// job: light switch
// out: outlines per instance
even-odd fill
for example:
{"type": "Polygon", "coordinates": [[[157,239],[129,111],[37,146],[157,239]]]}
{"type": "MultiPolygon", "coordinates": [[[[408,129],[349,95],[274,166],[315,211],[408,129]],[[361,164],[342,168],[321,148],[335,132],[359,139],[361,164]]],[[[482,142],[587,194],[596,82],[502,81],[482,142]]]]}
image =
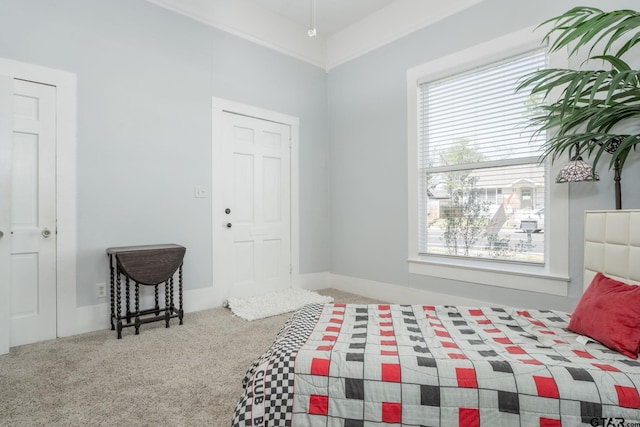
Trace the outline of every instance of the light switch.
{"type": "Polygon", "coordinates": [[[195,191],[194,191],[196,199],[197,198],[206,198],[207,196],[207,190],[206,186],[195,186],[195,191]]]}

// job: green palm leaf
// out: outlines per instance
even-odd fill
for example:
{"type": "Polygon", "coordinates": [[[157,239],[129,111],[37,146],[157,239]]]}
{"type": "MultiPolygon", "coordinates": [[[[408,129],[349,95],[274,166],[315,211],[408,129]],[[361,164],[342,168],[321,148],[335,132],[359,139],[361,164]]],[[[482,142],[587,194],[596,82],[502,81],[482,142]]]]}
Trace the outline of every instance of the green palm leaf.
{"type": "Polygon", "coordinates": [[[622,123],[640,123],[640,70],[633,69],[623,57],[640,44],[640,13],[632,10],[619,10],[607,12],[591,7],[576,7],[560,15],[545,21],[538,27],[551,26],[544,36],[545,41],[550,41],[549,52],[555,52],[568,48],[570,57],[587,48],[588,60],[599,60],[605,67],[596,70],[554,69],[544,69],[523,77],[516,91],[528,90],[531,94],[543,99],[549,103],[539,107],[531,120],[535,136],[545,133],[550,135],[543,147],[542,159],[550,158],[552,162],[578,146],[581,153],[592,158],[594,168],[606,153],[611,155],[609,166],[613,166],[616,160],[623,166],[629,153],[640,145],[640,135],[623,131],[622,123]],[[608,153],[607,148],[612,138],[621,141],[614,153],[608,153]]]}

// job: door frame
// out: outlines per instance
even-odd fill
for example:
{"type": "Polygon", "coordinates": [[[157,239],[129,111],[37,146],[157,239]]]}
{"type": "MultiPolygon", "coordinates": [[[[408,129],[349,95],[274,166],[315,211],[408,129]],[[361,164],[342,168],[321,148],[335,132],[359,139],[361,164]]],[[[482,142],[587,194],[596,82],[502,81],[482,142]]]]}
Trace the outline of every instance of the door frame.
{"type": "Polygon", "coordinates": [[[212,96],[212,179],[211,183],[212,205],[212,272],[215,300],[218,305],[223,303],[225,289],[215,285],[222,281],[221,270],[216,268],[216,259],[222,259],[223,248],[217,247],[215,234],[221,229],[216,221],[216,209],[223,209],[223,200],[222,185],[218,185],[216,178],[216,171],[221,168],[220,161],[224,157],[220,155],[222,145],[217,143],[223,136],[223,117],[225,112],[237,114],[284,124],[291,127],[290,178],[290,206],[291,222],[290,226],[291,264],[291,287],[298,283],[299,269],[299,118],[254,106],[212,96]]]}
{"type": "MultiPolygon", "coordinates": [[[[11,78],[31,81],[56,87],[56,230],[57,234],[56,257],[57,336],[71,336],[77,327],[76,298],[76,129],[76,75],[72,73],[31,64],[0,58],[0,74],[11,78]]],[[[10,282],[3,280],[0,285],[0,306],[0,354],[8,353],[10,344],[10,282]]],[[[10,243],[10,239],[6,239],[4,244],[10,243]]]]}

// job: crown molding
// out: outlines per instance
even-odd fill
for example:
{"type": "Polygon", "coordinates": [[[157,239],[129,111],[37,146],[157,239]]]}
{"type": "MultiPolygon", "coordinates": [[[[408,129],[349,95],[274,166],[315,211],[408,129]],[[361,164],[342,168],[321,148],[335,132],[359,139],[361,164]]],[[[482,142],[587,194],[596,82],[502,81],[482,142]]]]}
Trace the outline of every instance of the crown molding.
{"type": "Polygon", "coordinates": [[[383,46],[445,18],[481,2],[485,0],[449,0],[445,2],[435,1],[398,0],[388,6],[366,17],[341,31],[334,34],[327,39],[327,61],[325,66],[327,70],[349,61],[383,46]]]}
{"type": "Polygon", "coordinates": [[[249,1],[243,0],[145,0],[151,3],[245,39],[322,68],[326,68],[326,43],[324,37],[317,37],[311,38],[307,36],[307,28],[297,24],[249,1]]]}
{"type": "Polygon", "coordinates": [[[327,37],[321,35],[311,38],[307,36],[307,28],[281,16],[248,0],[146,0],[146,1],[258,44],[328,70],[392,42],[484,0],[448,0],[448,2],[415,0],[398,0],[386,7],[358,21],[341,31],[327,37]]]}

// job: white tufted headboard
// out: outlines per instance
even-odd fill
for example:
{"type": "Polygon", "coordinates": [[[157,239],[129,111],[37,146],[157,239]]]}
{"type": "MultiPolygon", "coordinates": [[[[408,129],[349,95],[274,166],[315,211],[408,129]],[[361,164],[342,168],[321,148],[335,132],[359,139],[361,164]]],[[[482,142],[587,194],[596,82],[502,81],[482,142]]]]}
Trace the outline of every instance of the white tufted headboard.
{"type": "Polygon", "coordinates": [[[584,254],[584,273],[583,282],[584,290],[588,287],[596,273],[600,272],[614,279],[631,284],[640,284],[640,210],[611,210],[609,211],[585,211],[584,223],[585,227],[584,234],[585,241],[584,254]]]}

